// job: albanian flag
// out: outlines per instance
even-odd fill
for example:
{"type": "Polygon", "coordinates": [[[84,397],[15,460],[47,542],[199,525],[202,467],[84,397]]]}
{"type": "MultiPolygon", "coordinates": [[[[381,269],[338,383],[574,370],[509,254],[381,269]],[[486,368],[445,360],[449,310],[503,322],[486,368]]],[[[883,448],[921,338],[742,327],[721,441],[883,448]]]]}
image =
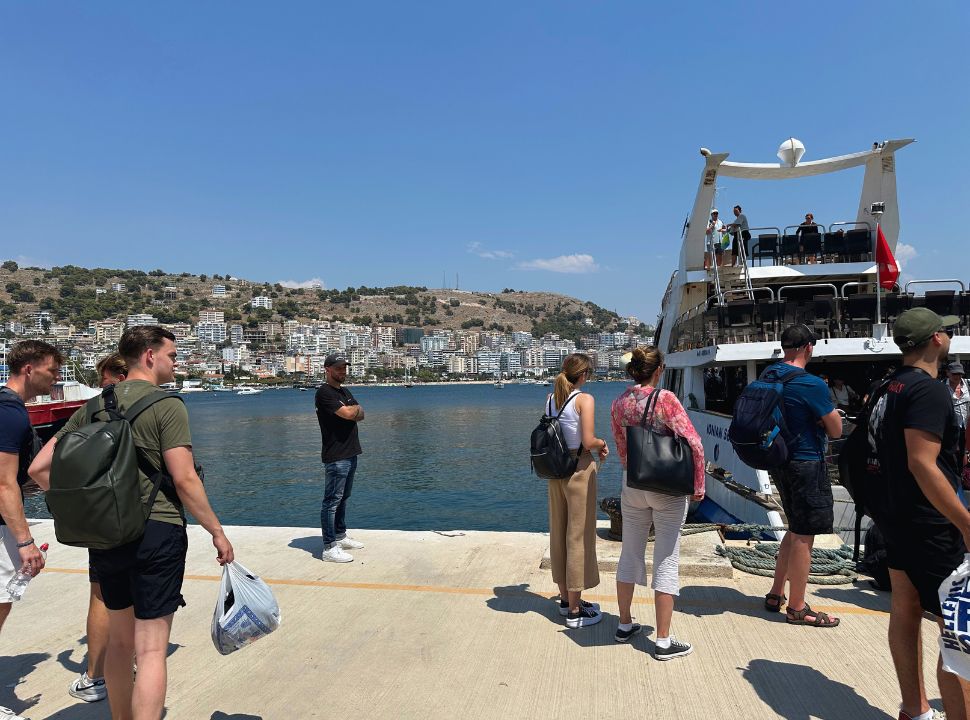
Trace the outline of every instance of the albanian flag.
{"type": "Polygon", "coordinates": [[[880,287],[886,290],[891,290],[898,280],[900,273],[899,267],[888,245],[880,225],[877,224],[876,261],[878,268],[880,280],[880,287]]]}

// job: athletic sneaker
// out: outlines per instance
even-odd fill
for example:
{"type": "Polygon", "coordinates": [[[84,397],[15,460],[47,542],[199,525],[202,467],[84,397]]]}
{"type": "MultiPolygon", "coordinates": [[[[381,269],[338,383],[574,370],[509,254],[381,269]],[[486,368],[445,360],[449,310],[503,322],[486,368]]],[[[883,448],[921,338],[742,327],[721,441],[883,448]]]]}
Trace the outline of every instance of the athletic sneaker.
{"type": "Polygon", "coordinates": [[[347,563],[353,561],[353,556],[343,550],[338,543],[323,551],[321,560],[328,562],[347,563]]]}
{"type": "Polygon", "coordinates": [[[598,610],[582,605],[576,613],[570,612],[567,615],[566,625],[570,628],[579,628],[594,625],[602,620],[602,615],[598,610]]]}
{"type": "Polygon", "coordinates": [[[8,708],[0,706],[0,720],[28,720],[27,718],[16,714],[8,708]]]}
{"type": "MultiPolygon", "coordinates": [[[[569,612],[569,605],[568,601],[563,601],[561,600],[559,604],[559,612],[561,616],[568,616],[569,612]]],[[[600,611],[600,605],[597,603],[593,603],[582,600],[581,599],[580,604],[581,607],[590,608],[596,611],[600,611]]]]}
{"type": "Polygon", "coordinates": [[[90,678],[85,671],[72,683],[69,689],[69,694],[74,697],[82,700],[86,702],[96,702],[105,699],[107,695],[104,678],[90,678]]]}
{"type": "Polygon", "coordinates": [[[656,660],[664,661],[688,655],[692,652],[693,648],[689,643],[679,641],[671,635],[670,640],[670,646],[662,649],[659,645],[655,647],[654,655],[656,660]]]}
{"type": "Polygon", "coordinates": [[[944,713],[931,708],[928,712],[917,716],[911,716],[903,711],[899,710],[898,720],[946,720],[946,716],[944,713]]]}
{"type": "Polygon", "coordinates": [[[634,636],[641,632],[642,628],[640,624],[636,623],[633,623],[631,629],[627,630],[617,629],[615,636],[615,641],[621,643],[626,643],[634,636]]]}
{"type": "Polygon", "coordinates": [[[339,541],[338,541],[341,548],[347,550],[351,550],[360,549],[364,548],[364,544],[358,541],[353,539],[348,536],[339,541]]]}

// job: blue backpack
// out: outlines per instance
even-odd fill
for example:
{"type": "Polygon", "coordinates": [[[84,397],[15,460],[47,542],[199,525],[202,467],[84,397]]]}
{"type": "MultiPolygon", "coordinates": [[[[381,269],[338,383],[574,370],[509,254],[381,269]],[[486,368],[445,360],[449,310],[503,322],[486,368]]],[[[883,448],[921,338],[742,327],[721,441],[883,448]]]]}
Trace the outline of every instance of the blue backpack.
{"type": "Polygon", "coordinates": [[[747,465],[756,469],[767,470],[777,468],[789,461],[789,446],[792,439],[785,422],[783,403],[784,386],[793,379],[807,373],[803,369],[795,367],[781,379],[777,377],[777,368],[774,364],[761,373],[758,379],[746,386],[736,403],[728,435],[737,456],[747,465]]]}

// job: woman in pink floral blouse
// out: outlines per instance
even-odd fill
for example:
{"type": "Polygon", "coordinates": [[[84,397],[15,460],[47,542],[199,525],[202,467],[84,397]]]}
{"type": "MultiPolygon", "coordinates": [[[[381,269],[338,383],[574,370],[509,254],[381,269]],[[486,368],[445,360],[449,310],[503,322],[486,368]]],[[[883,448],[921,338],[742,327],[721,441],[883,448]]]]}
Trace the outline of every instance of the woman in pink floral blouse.
{"type": "MultiPolygon", "coordinates": [[[[679,558],[680,536],[690,500],[689,496],[673,496],[627,487],[625,470],[627,462],[626,426],[640,424],[649,397],[655,390],[664,369],[663,354],[655,347],[634,349],[626,366],[627,373],[637,384],[630,386],[612,403],[611,426],[624,472],[621,501],[623,523],[622,546],[616,577],[620,622],[615,636],[616,642],[626,642],[641,630],[641,626],[633,621],[631,610],[635,584],[647,585],[645,554],[650,527],[654,526],[655,532],[652,588],[655,592],[657,634],[654,655],[657,660],[668,660],[692,653],[692,645],[669,636],[675,598],[679,593],[679,558]]],[[[653,421],[656,431],[669,435],[675,434],[685,438],[692,449],[694,468],[694,501],[703,499],[705,492],[705,466],[702,442],[682,405],[671,391],[657,389],[658,395],[653,421]]]]}

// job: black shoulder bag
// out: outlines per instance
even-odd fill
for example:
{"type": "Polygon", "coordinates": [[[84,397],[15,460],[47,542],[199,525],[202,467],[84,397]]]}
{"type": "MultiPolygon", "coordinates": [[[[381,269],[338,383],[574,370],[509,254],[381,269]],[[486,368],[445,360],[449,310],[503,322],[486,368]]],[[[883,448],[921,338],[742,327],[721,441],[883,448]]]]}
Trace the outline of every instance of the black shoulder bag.
{"type": "Polygon", "coordinates": [[[656,403],[661,391],[656,388],[649,396],[640,424],[626,427],[627,449],[627,485],[631,488],[650,491],[673,496],[694,495],[694,467],[692,450],[686,439],[675,434],[667,435],[654,431],[653,420],[656,403]]]}

